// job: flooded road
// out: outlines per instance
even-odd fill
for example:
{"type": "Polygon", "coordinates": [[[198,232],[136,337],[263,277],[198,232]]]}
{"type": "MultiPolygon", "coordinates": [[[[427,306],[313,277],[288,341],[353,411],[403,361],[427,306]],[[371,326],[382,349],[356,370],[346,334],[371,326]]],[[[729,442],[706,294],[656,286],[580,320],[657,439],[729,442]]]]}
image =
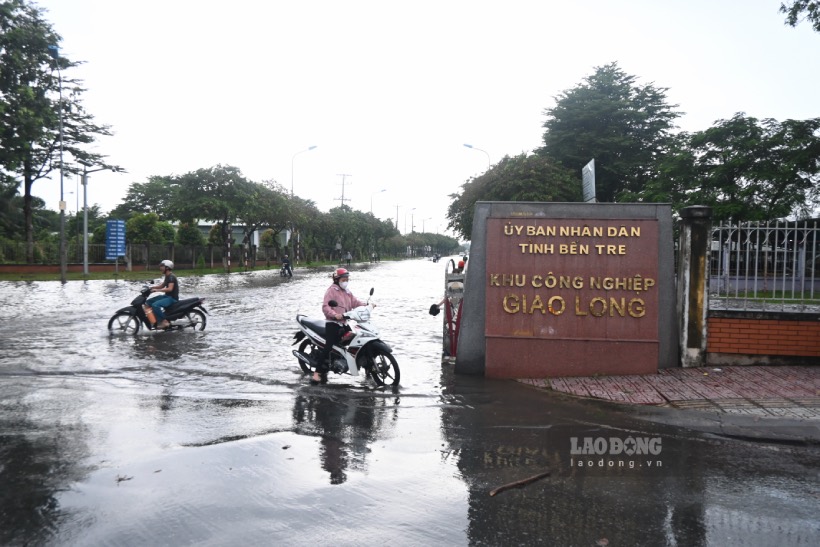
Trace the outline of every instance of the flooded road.
{"type": "Polygon", "coordinates": [[[372,286],[376,305],[372,321],[393,349],[402,373],[399,391],[377,389],[371,380],[331,374],[329,385],[309,386],[290,350],[297,312],[318,317],[330,270],[297,270],[293,279],[282,279],[276,271],[201,277],[180,277],[181,297],[202,296],[210,313],[206,330],[110,336],[106,328],[109,317],[136,297],[142,284],[119,281],[0,283],[0,545],[360,545],[368,542],[407,545],[814,545],[820,543],[818,447],[758,444],[703,435],[632,419],[627,410],[597,402],[576,400],[517,384],[454,375],[441,361],[441,317],[431,318],[426,310],[443,295],[443,262],[414,260],[352,266],[351,290],[363,300],[372,286]],[[489,495],[494,489],[547,472],[551,475],[525,486],[489,495]]]}

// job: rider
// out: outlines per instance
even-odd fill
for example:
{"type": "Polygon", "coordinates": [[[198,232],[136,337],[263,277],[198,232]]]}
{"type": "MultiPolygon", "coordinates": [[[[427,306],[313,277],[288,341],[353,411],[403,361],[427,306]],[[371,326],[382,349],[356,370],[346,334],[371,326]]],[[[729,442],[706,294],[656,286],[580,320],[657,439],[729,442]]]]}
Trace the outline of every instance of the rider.
{"type": "Polygon", "coordinates": [[[160,269],[164,277],[162,281],[158,284],[150,287],[151,292],[157,292],[164,293],[164,296],[158,298],[152,301],[151,305],[157,320],[156,329],[165,329],[171,325],[165,318],[163,309],[168,307],[178,301],[179,291],[179,286],[177,278],[172,271],[175,264],[169,260],[163,260],[160,264],[160,269]]]}
{"type": "Polygon", "coordinates": [[[282,266],[285,272],[288,276],[288,277],[292,277],[292,272],[291,263],[287,254],[285,254],[282,260],[282,266]]]}
{"type": "Polygon", "coordinates": [[[351,330],[342,314],[357,307],[367,304],[357,299],[347,287],[350,275],[348,270],[344,268],[337,268],[332,275],[333,282],[326,291],[324,296],[322,310],[327,320],[326,327],[325,344],[323,349],[318,352],[316,363],[316,371],[310,383],[314,385],[326,381],[332,347],[340,342],[344,333],[351,330]],[[332,308],[329,303],[331,300],[335,300],[337,305],[332,308]]]}

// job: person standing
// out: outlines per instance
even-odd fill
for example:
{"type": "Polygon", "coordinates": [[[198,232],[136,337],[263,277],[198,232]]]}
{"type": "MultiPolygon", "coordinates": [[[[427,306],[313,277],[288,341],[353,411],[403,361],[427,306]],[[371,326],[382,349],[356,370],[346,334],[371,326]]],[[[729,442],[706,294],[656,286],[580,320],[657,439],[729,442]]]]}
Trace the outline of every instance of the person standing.
{"type": "Polygon", "coordinates": [[[357,307],[366,305],[366,303],[358,300],[348,288],[350,273],[346,268],[337,268],[332,275],[333,282],[326,291],[323,299],[322,312],[327,320],[325,332],[325,345],[318,353],[316,359],[316,371],[311,380],[311,384],[315,385],[326,381],[330,363],[330,356],[333,346],[339,344],[344,333],[350,329],[343,314],[357,307]],[[335,301],[335,306],[330,305],[330,301],[335,301]]]}
{"type": "Polygon", "coordinates": [[[160,269],[163,275],[163,280],[158,284],[149,288],[152,293],[157,292],[165,295],[152,301],[151,306],[157,319],[156,330],[165,329],[171,325],[165,318],[164,308],[170,307],[174,303],[178,302],[179,292],[179,285],[176,277],[173,273],[174,262],[168,260],[163,260],[160,264],[160,269]]]}
{"type": "Polygon", "coordinates": [[[349,268],[350,267],[352,258],[350,251],[348,251],[346,255],[346,264],[349,268]]]}

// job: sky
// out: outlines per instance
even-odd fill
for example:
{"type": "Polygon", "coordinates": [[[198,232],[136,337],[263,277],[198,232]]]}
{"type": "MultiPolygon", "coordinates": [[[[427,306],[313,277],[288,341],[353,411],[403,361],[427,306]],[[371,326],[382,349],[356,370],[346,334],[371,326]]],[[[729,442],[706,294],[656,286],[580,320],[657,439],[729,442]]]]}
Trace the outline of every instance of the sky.
{"type": "MultiPolygon", "coordinates": [[[[677,121],[681,130],[697,132],[740,111],[757,118],[802,119],[820,117],[820,36],[806,21],[792,29],[778,11],[781,0],[470,0],[363,1],[293,0],[143,0],[136,2],[101,0],[38,0],[47,20],[62,37],[61,54],[84,65],[66,74],[84,80],[83,103],[98,123],[110,125],[114,135],[100,138],[91,148],[127,173],[96,172],[89,175],[87,203],[108,212],[121,202],[131,184],[146,182],[150,176],[178,175],[218,165],[235,165],[250,181],[273,181],[326,211],[343,203],[395,223],[403,234],[411,230],[447,233],[446,211],[454,192],[503,158],[541,147],[545,114],[561,92],[575,88],[598,67],[613,62],[643,83],[667,89],[668,102],[685,114],[677,121]]],[[[31,191],[55,211],[59,206],[59,176],[36,182],[31,191]]],[[[76,177],[64,178],[63,191],[69,212],[83,207],[82,187],[76,177]]]]}

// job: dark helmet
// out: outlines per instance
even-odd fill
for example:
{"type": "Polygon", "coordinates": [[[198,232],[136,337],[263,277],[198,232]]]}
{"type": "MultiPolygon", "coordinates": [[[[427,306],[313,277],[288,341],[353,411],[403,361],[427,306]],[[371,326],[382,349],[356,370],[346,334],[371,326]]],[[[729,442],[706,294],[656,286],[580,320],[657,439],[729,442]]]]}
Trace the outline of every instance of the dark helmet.
{"type": "Polygon", "coordinates": [[[334,271],[332,278],[333,277],[334,282],[336,282],[343,278],[348,277],[350,275],[348,270],[344,268],[339,268],[334,271]]]}

